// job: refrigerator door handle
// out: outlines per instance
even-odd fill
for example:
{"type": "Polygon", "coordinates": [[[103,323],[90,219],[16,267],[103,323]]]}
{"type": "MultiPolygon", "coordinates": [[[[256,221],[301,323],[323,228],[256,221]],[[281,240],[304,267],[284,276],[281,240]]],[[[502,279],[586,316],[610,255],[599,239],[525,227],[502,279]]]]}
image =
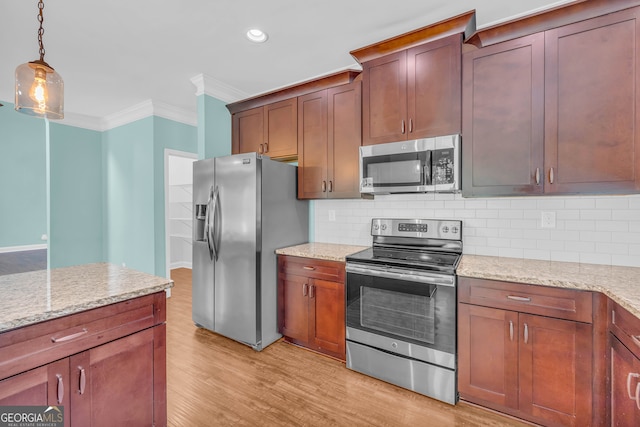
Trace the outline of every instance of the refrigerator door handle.
{"type": "Polygon", "coordinates": [[[216,262],[219,256],[221,235],[220,226],[221,214],[219,189],[216,185],[213,198],[214,204],[213,208],[214,212],[213,219],[213,226],[212,241],[215,260],[216,262]]]}
{"type": "Polygon", "coordinates": [[[210,221],[211,217],[212,202],[213,196],[213,186],[211,186],[207,203],[206,213],[205,215],[204,234],[203,238],[207,243],[211,260],[213,260],[213,248],[211,234],[211,225],[210,221]]]}

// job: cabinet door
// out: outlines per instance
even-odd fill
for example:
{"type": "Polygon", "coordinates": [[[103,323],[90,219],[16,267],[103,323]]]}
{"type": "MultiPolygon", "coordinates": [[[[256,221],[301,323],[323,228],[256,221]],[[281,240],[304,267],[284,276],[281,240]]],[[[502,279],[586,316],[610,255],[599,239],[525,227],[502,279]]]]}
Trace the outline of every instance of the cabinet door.
{"type": "Polygon", "coordinates": [[[269,157],[282,159],[291,158],[295,158],[297,154],[297,98],[293,98],[264,106],[264,122],[266,135],[265,144],[263,151],[269,157]]]}
{"type": "MultiPolygon", "coordinates": [[[[73,384],[71,392],[72,416],[72,424],[86,427],[125,425],[146,426],[166,424],[166,412],[164,418],[156,418],[154,425],[154,401],[162,407],[165,400],[163,390],[154,390],[154,352],[159,345],[163,348],[165,342],[154,342],[154,330],[165,327],[161,326],[145,330],[129,336],[75,355],[70,358],[71,377],[73,384]]],[[[162,363],[165,359],[159,360],[155,359],[155,363],[162,363]]]]}
{"type": "Polygon", "coordinates": [[[327,165],[327,91],[325,90],[298,97],[298,199],[313,199],[326,198],[328,190],[327,165]]]}
{"type": "Polygon", "coordinates": [[[520,410],[547,424],[569,426],[586,426],[591,424],[592,404],[592,325],[576,322],[525,314],[519,314],[519,404],[520,410]]]}
{"type": "Polygon", "coordinates": [[[517,409],[518,405],[518,314],[510,311],[465,304],[458,304],[458,385],[461,398],[483,404],[490,404],[517,409]]]}
{"type": "Polygon", "coordinates": [[[639,7],[551,30],[545,33],[546,86],[545,92],[545,160],[547,180],[544,191],[552,193],[600,192],[611,193],[640,190],[640,143],[639,139],[640,109],[640,44],[639,7]]]}
{"type": "Polygon", "coordinates": [[[62,406],[64,410],[64,426],[70,426],[69,373],[69,358],[61,360],[11,377],[0,382],[0,406],[62,406]]]}
{"type": "Polygon", "coordinates": [[[463,196],[495,196],[537,194],[543,191],[544,85],[544,34],[536,34],[466,53],[463,59],[463,196]]]}
{"type": "Polygon", "coordinates": [[[403,51],[363,63],[363,145],[369,145],[403,140],[407,140],[407,82],[406,51],[403,51]]]}
{"type": "Polygon", "coordinates": [[[328,160],[329,198],[359,198],[359,148],[362,142],[361,123],[362,119],[361,110],[361,82],[354,82],[350,84],[328,89],[327,93],[328,105],[328,160]]]}
{"type": "Polygon", "coordinates": [[[263,124],[264,118],[264,107],[259,107],[233,114],[232,119],[232,154],[254,152],[262,153],[265,140],[263,124]]]}
{"type": "Polygon", "coordinates": [[[461,133],[461,53],[462,39],[460,33],[407,50],[407,89],[408,139],[457,134],[461,133]]]}
{"type": "Polygon", "coordinates": [[[611,409],[610,426],[617,427],[635,426],[640,424],[640,361],[614,336],[610,334],[609,337],[610,359],[610,389],[611,409]]]}
{"type": "Polygon", "coordinates": [[[303,343],[307,343],[309,339],[308,330],[309,318],[308,309],[309,280],[307,277],[291,275],[279,274],[279,283],[280,331],[284,336],[303,343]]]}
{"type": "Polygon", "coordinates": [[[321,351],[332,355],[343,360],[345,359],[345,291],[343,283],[331,282],[318,279],[312,279],[309,291],[309,336],[311,337],[312,345],[317,349],[321,351]]]}

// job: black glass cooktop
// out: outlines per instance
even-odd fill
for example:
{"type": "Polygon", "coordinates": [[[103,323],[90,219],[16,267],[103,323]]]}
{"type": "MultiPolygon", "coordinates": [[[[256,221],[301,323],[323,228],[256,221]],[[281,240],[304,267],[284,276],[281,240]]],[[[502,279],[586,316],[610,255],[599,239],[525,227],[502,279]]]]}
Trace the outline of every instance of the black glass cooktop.
{"type": "Polygon", "coordinates": [[[399,248],[375,246],[346,257],[347,262],[356,262],[368,264],[376,264],[435,271],[446,273],[454,273],[460,259],[460,255],[456,253],[447,253],[431,251],[425,249],[409,248],[399,248]]]}

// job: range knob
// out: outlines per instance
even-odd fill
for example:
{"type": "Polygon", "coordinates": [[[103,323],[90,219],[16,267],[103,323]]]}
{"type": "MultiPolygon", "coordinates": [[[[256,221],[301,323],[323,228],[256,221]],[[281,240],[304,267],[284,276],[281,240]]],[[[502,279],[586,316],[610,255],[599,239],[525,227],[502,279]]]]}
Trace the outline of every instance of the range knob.
{"type": "Polygon", "coordinates": [[[378,230],[379,229],[379,225],[378,224],[374,224],[373,226],[374,230],[378,230]]]}
{"type": "Polygon", "coordinates": [[[442,232],[444,233],[448,233],[449,231],[449,227],[445,226],[442,228],[442,232]]]}
{"type": "Polygon", "coordinates": [[[451,232],[455,234],[457,234],[459,230],[458,227],[455,226],[451,228],[451,232]]]}
{"type": "Polygon", "coordinates": [[[382,230],[386,230],[387,228],[387,226],[388,225],[384,224],[381,226],[382,230]]]}

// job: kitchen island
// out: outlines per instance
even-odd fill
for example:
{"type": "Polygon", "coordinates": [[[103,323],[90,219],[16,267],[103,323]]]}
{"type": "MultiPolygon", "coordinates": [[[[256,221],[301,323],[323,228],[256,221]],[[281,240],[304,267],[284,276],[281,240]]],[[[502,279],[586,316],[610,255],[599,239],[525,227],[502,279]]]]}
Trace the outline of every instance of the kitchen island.
{"type": "Polygon", "coordinates": [[[104,263],[0,276],[0,290],[3,296],[0,302],[0,406],[19,405],[37,405],[63,407],[65,425],[98,425],[108,419],[111,425],[166,425],[166,296],[164,291],[172,286],[171,280],[104,263]]]}

